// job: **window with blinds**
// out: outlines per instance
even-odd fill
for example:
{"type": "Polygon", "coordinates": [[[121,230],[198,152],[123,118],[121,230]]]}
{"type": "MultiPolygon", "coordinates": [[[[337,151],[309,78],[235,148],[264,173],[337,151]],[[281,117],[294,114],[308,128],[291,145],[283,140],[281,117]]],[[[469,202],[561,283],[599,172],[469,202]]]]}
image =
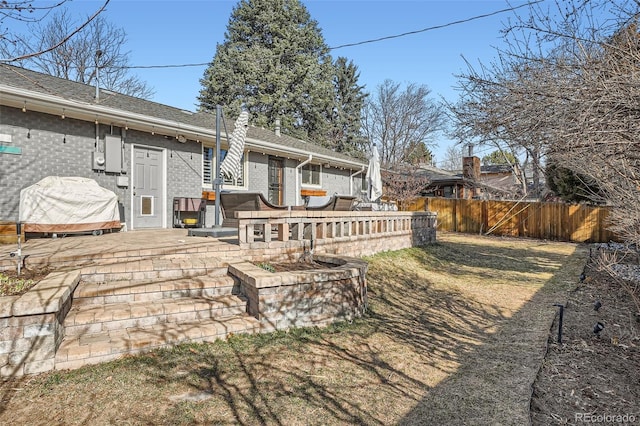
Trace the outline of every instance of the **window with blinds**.
{"type": "Polygon", "coordinates": [[[213,166],[214,166],[213,159],[213,147],[203,147],[203,152],[202,173],[203,181],[202,183],[203,187],[210,188],[213,186],[213,177],[214,173],[213,166]]]}

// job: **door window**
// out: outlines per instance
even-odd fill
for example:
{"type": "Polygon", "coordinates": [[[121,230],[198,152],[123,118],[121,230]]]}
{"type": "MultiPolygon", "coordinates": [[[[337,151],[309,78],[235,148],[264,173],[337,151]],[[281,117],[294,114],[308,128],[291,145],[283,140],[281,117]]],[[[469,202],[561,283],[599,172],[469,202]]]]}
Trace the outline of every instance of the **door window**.
{"type": "Polygon", "coordinates": [[[268,201],[274,204],[283,204],[283,172],[284,164],[282,159],[275,157],[269,157],[268,182],[268,201]]]}

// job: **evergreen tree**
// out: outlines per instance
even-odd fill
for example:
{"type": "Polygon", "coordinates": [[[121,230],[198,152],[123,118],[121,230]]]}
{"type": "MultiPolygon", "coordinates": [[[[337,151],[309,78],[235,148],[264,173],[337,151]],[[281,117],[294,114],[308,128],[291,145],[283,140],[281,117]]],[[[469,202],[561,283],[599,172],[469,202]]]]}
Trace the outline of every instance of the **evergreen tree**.
{"type": "Polygon", "coordinates": [[[201,80],[202,88],[198,99],[202,110],[214,110],[216,105],[222,105],[227,116],[237,116],[243,108],[248,111],[253,125],[274,129],[276,119],[280,119],[282,132],[297,137],[322,143],[327,134],[334,103],[332,83],[333,65],[328,49],[317,23],[299,0],[241,0],[233,9],[225,35],[225,42],[217,47],[215,57],[201,80]]]}
{"type": "Polygon", "coordinates": [[[361,118],[365,100],[368,94],[364,92],[364,86],[358,85],[359,73],[356,65],[351,61],[347,62],[347,58],[339,56],[334,65],[335,73],[333,81],[335,93],[335,105],[332,117],[330,133],[328,139],[328,147],[338,152],[350,153],[363,152],[366,148],[367,142],[361,133],[361,118]]]}
{"type": "Polygon", "coordinates": [[[587,177],[583,175],[575,173],[570,169],[551,163],[545,168],[545,175],[547,187],[562,199],[567,202],[573,203],[578,202],[595,202],[596,199],[602,199],[598,185],[594,182],[589,181],[587,177]]]}
{"type": "Polygon", "coordinates": [[[508,151],[504,151],[499,149],[491,152],[491,153],[482,157],[482,161],[483,165],[508,165],[512,166],[518,164],[518,160],[513,153],[508,151]]]}
{"type": "Polygon", "coordinates": [[[414,165],[423,164],[431,164],[433,160],[433,154],[424,141],[419,141],[415,142],[410,142],[407,152],[407,162],[414,165]]]}

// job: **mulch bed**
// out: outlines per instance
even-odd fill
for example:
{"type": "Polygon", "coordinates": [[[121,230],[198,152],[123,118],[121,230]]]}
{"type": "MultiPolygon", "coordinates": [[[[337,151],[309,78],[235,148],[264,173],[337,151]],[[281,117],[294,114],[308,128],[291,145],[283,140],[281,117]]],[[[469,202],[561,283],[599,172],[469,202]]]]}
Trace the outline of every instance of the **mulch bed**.
{"type": "Polygon", "coordinates": [[[25,293],[51,272],[48,268],[38,268],[34,269],[22,268],[20,274],[17,273],[17,269],[13,269],[2,271],[0,271],[0,296],[13,296],[20,295],[25,293]]]}
{"type": "Polygon", "coordinates": [[[629,294],[620,283],[606,273],[598,271],[593,263],[586,266],[586,279],[569,295],[564,314],[562,344],[557,344],[558,316],[551,331],[548,353],[536,380],[531,405],[531,417],[533,425],[598,423],[611,424],[640,424],[640,321],[637,315],[637,308],[629,294]],[[597,323],[603,324],[604,329],[598,333],[593,332],[597,323]]]}
{"type": "Polygon", "coordinates": [[[327,268],[332,268],[337,265],[329,263],[324,262],[314,261],[299,261],[297,262],[290,262],[268,263],[269,266],[273,268],[273,272],[280,272],[303,271],[327,268]]]}

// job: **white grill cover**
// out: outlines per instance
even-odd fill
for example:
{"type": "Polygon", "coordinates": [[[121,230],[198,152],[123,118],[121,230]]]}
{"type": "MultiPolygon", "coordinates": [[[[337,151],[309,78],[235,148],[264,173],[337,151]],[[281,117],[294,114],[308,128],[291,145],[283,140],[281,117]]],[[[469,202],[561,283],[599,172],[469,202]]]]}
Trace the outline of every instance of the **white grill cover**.
{"type": "Polygon", "coordinates": [[[120,218],[117,195],[113,192],[99,186],[95,180],[78,177],[63,177],[51,176],[45,178],[33,185],[21,190],[19,212],[19,221],[23,223],[25,232],[79,232],[106,229],[120,228],[120,218]]]}

